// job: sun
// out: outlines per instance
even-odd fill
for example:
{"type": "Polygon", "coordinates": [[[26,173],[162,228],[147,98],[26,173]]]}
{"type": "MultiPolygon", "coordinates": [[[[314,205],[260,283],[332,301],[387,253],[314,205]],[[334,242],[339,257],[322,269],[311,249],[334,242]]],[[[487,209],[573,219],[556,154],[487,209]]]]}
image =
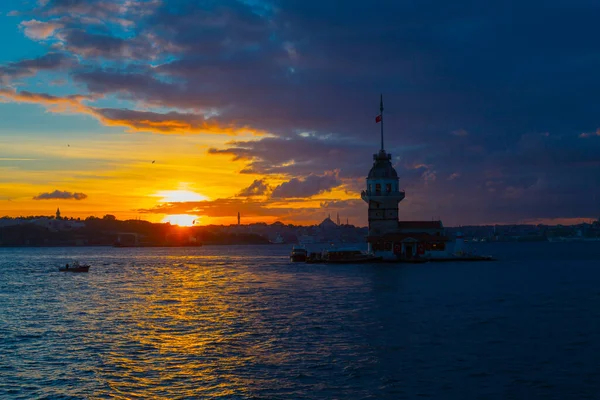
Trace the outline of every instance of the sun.
{"type": "Polygon", "coordinates": [[[183,214],[175,214],[171,215],[166,215],[161,222],[165,223],[169,222],[170,224],[175,225],[187,227],[194,226],[197,221],[201,218],[195,215],[183,214]]]}
{"type": "Polygon", "coordinates": [[[160,191],[156,193],[156,197],[161,197],[160,202],[184,202],[203,201],[209,199],[205,196],[188,190],[169,190],[165,191],[160,191]]]}

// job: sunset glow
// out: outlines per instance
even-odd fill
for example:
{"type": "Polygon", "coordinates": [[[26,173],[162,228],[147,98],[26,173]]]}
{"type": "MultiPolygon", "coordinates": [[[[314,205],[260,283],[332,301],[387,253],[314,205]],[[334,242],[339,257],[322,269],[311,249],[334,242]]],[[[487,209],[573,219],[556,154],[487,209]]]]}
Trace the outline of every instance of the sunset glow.
{"type": "Polygon", "coordinates": [[[187,214],[176,214],[174,215],[168,215],[163,218],[161,222],[165,223],[169,222],[170,224],[179,226],[186,227],[194,226],[199,221],[195,221],[201,217],[187,214]]]}
{"type": "Polygon", "coordinates": [[[168,191],[161,191],[157,193],[157,196],[161,197],[160,202],[186,202],[201,201],[209,199],[205,196],[188,190],[170,190],[168,191]]]}

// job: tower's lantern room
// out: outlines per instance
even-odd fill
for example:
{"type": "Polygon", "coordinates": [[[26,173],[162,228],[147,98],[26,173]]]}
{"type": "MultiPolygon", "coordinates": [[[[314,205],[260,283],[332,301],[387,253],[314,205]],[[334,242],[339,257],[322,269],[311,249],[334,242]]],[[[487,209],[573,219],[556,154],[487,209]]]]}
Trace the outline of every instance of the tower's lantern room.
{"type": "Polygon", "coordinates": [[[398,190],[399,179],[397,174],[391,163],[391,154],[387,153],[382,149],[379,153],[373,155],[374,164],[369,173],[367,179],[367,191],[374,192],[392,193],[398,190]]]}

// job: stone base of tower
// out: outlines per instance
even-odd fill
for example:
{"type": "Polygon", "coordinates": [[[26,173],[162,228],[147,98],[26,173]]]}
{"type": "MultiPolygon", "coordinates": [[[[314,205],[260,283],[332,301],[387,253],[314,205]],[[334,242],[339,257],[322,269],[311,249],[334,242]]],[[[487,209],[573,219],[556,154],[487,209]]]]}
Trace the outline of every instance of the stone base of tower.
{"type": "Polygon", "coordinates": [[[386,261],[409,262],[415,262],[447,257],[454,253],[454,243],[450,238],[445,235],[441,221],[398,221],[398,228],[394,231],[379,235],[371,232],[367,239],[369,252],[377,256],[381,257],[386,261]]]}

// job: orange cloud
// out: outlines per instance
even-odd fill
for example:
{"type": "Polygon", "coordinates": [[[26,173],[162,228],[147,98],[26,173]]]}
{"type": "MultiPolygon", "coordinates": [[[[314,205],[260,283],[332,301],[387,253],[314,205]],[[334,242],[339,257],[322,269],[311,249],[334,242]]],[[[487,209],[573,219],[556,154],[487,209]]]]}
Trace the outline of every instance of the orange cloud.
{"type": "Polygon", "coordinates": [[[44,106],[51,112],[70,113],[82,113],[91,114],[89,108],[82,103],[85,100],[91,100],[95,98],[93,96],[77,95],[72,95],[63,97],[50,95],[43,93],[36,93],[25,91],[18,92],[13,90],[5,89],[0,89],[0,100],[8,102],[40,104],[44,106]]]}
{"type": "Polygon", "coordinates": [[[242,134],[263,135],[265,132],[244,125],[240,127],[233,122],[224,123],[214,118],[205,118],[203,114],[182,113],[178,112],[160,113],[125,109],[99,108],[86,105],[84,101],[93,101],[103,96],[97,95],[74,95],[61,97],[43,93],[36,93],[25,91],[18,92],[14,90],[0,89],[0,101],[40,104],[46,107],[50,112],[63,113],[81,113],[93,116],[106,126],[117,126],[129,128],[130,132],[149,132],[163,134],[200,134],[204,133],[237,135],[242,134]]]}
{"type": "Polygon", "coordinates": [[[58,30],[64,27],[64,25],[60,23],[54,22],[45,22],[32,19],[33,20],[25,21],[21,22],[19,26],[24,32],[25,35],[31,39],[36,40],[43,40],[47,39],[51,36],[58,30]]]}
{"type": "Polygon", "coordinates": [[[206,119],[203,115],[187,113],[171,112],[165,114],[152,112],[123,109],[99,108],[90,108],[93,114],[104,124],[108,126],[124,126],[135,132],[141,131],[168,134],[205,133],[216,133],[234,135],[249,133],[256,135],[261,135],[265,133],[247,126],[237,126],[233,123],[225,124],[219,123],[212,118],[206,119]]]}

